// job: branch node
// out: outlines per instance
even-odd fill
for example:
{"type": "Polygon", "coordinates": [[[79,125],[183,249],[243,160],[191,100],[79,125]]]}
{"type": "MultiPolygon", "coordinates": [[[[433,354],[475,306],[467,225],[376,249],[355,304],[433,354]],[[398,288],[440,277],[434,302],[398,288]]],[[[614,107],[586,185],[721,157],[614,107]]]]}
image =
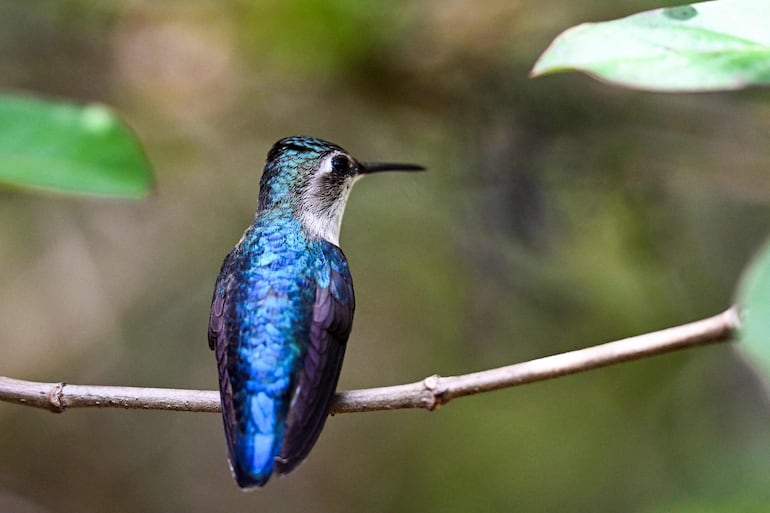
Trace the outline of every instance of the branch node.
{"type": "Polygon", "coordinates": [[[424,388],[432,393],[436,391],[438,387],[440,381],[440,377],[438,374],[434,374],[425,378],[423,381],[424,388]]]}
{"type": "Polygon", "coordinates": [[[49,410],[54,413],[62,413],[67,410],[67,406],[64,397],[64,388],[67,383],[60,382],[53,385],[47,395],[48,398],[49,410]]]}
{"type": "Polygon", "coordinates": [[[442,379],[440,375],[435,374],[425,378],[423,381],[423,386],[427,393],[428,392],[422,401],[423,407],[429,411],[434,411],[447,402],[444,398],[445,389],[441,387],[441,383],[442,379]]]}

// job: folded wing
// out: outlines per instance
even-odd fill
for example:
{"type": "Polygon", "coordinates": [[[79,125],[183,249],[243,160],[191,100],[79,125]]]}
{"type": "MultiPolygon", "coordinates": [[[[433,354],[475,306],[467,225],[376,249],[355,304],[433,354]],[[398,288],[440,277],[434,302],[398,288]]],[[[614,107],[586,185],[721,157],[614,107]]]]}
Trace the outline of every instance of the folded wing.
{"type": "Polygon", "coordinates": [[[280,474],[288,473],[304,460],[316,441],[324,425],[340,374],[346,344],[351,330],[355,304],[352,281],[344,255],[338,247],[327,243],[324,253],[328,263],[328,279],[318,280],[308,347],[289,411],[284,437],[276,468],[280,474]]]}

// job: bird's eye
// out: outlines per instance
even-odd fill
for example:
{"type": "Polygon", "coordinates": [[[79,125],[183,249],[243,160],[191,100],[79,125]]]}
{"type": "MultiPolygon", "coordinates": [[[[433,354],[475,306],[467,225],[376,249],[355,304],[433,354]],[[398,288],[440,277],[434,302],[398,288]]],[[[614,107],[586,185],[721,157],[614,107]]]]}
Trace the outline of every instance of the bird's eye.
{"type": "Polygon", "coordinates": [[[338,155],[333,158],[331,162],[332,168],[332,172],[336,174],[346,174],[349,170],[349,162],[348,158],[342,155],[338,155]]]}

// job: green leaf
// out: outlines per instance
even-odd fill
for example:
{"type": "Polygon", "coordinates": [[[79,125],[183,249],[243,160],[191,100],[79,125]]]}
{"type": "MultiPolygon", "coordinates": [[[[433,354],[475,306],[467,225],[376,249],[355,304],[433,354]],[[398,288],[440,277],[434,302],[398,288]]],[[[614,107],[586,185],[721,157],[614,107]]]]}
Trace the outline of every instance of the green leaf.
{"type": "Polygon", "coordinates": [[[134,198],[145,196],[153,186],[152,171],[140,145],[130,129],[108,108],[102,104],[79,105],[69,103],[51,102],[26,96],[0,95],[0,184],[29,189],[41,189],[76,193],[134,198]]]}
{"type": "Polygon", "coordinates": [[[583,24],[569,29],[558,36],[537,61],[532,71],[532,76],[564,71],[582,71],[609,82],[632,88],[659,91],[707,91],[737,89],[750,85],[770,84],[770,6],[767,0],[718,0],[676,7],[652,10],[613,21],[583,24]]]}
{"type": "Polygon", "coordinates": [[[738,302],[742,312],[742,326],[738,348],[746,356],[748,361],[764,376],[766,384],[770,385],[770,243],[767,243],[754,259],[742,277],[738,292],[738,302]]]}

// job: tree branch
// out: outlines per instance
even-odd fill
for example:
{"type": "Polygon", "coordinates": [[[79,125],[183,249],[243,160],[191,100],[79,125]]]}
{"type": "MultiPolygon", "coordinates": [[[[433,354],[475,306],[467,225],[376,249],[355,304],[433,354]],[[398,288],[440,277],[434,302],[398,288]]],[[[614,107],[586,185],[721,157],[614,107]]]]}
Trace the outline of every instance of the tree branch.
{"type": "MultiPolygon", "coordinates": [[[[535,382],[686,348],[731,340],[740,326],[737,308],[733,307],[718,315],[676,327],[512,365],[458,376],[442,377],[435,375],[411,384],[342,392],[336,394],[330,413],[346,413],[413,408],[435,409],[455,398],[535,382]]],[[[0,401],[41,408],[60,413],[70,408],[114,408],[203,412],[220,412],[219,392],[209,391],[109,386],[88,386],[59,383],[40,383],[0,377],[0,401]]]]}

